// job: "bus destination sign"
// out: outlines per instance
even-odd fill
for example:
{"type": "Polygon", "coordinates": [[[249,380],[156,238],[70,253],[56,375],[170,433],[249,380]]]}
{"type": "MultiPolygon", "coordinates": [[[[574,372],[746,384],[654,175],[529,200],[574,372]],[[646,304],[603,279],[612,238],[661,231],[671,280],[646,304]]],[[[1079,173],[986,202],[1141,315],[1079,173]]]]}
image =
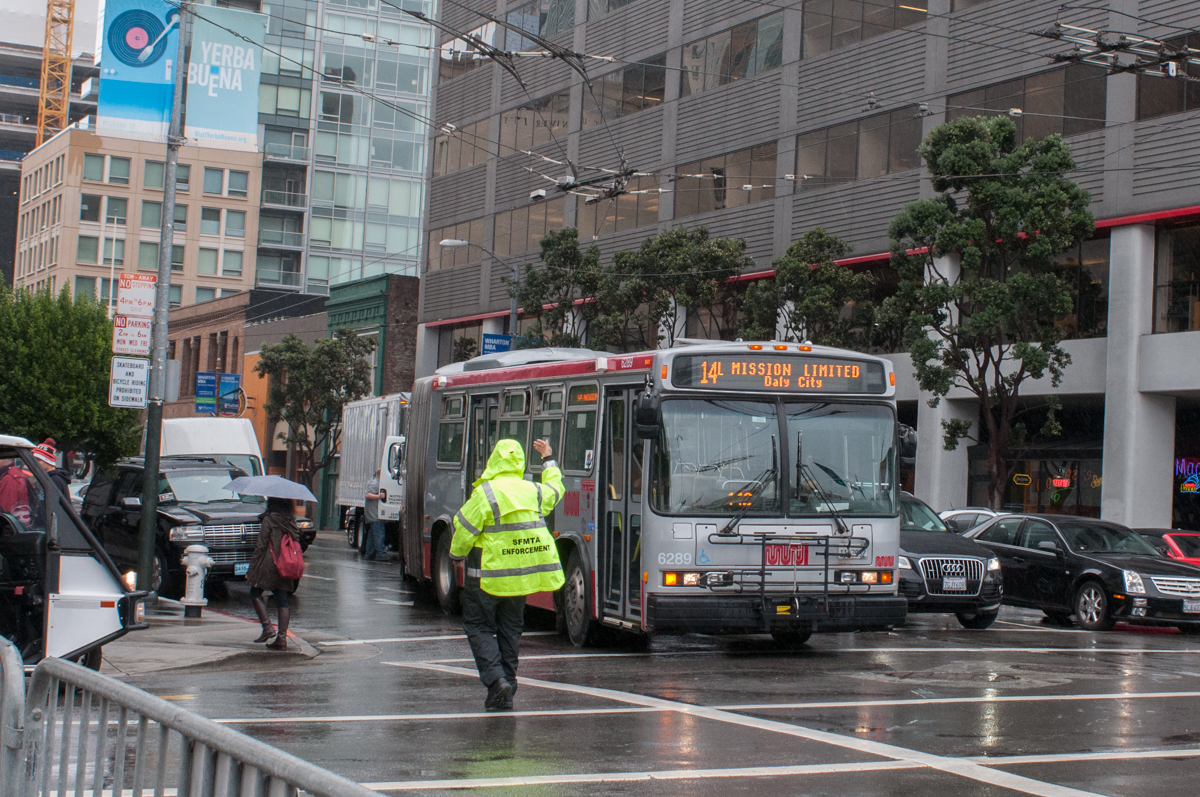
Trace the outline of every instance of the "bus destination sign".
{"type": "Polygon", "coordinates": [[[743,354],[682,355],[674,358],[672,384],[679,388],[738,390],[776,390],[783,391],[850,394],[882,394],[886,392],[886,380],[882,363],[813,356],[747,353],[743,354]]]}

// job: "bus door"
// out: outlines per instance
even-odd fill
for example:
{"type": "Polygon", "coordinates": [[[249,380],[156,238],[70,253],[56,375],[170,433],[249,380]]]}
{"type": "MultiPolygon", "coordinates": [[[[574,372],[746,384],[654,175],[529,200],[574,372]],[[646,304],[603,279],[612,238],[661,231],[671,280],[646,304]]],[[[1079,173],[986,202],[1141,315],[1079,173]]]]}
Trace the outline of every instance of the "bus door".
{"type": "Polygon", "coordinates": [[[488,459],[497,441],[499,413],[498,396],[494,395],[472,396],[470,407],[470,436],[464,501],[472,492],[471,484],[486,470],[488,459]]]}
{"type": "Polygon", "coordinates": [[[644,441],[636,436],[631,417],[636,388],[609,388],[605,394],[601,472],[603,479],[599,549],[600,593],[603,599],[604,616],[617,620],[641,622],[641,580],[642,456],[644,441]]]}

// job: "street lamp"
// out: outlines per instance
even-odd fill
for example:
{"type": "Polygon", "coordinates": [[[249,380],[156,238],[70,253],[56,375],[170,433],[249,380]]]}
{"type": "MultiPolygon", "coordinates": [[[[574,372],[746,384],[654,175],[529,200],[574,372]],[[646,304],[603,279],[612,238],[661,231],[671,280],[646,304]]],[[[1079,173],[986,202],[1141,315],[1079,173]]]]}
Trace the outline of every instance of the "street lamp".
{"type": "Polygon", "coordinates": [[[513,291],[511,297],[509,325],[509,334],[514,342],[518,332],[518,300],[515,290],[519,283],[518,265],[506,261],[490,250],[480,245],[461,239],[442,239],[439,245],[444,248],[453,249],[468,247],[474,247],[480,250],[502,265],[507,265],[512,273],[513,291]]]}

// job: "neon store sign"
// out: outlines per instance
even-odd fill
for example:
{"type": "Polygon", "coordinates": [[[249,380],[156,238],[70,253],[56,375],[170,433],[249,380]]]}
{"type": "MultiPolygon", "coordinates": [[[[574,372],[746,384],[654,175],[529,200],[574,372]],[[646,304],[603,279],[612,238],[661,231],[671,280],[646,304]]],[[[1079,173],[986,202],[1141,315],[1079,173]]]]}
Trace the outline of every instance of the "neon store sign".
{"type": "Polygon", "coordinates": [[[1200,458],[1192,457],[1178,457],[1175,461],[1175,478],[1183,479],[1179,489],[1182,494],[1200,494],[1200,458]]]}

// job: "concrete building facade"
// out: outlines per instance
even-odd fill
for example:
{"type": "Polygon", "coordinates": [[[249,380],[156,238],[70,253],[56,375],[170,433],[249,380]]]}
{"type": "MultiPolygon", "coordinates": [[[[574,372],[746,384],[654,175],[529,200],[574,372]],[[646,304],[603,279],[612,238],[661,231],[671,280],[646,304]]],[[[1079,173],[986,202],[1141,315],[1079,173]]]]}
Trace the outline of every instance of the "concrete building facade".
{"type": "MultiPolygon", "coordinates": [[[[67,286],[74,296],[89,295],[101,303],[116,303],[111,281],[122,271],[157,272],[162,216],[165,147],[160,144],[101,136],[88,129],[75,127],[65,130],[25,157],[22,163],[14,286],[56,292],[67,286]]],[[[261,175],[260,154],[184,146],[180,151],[177,179],[171,294],[171,306],[190,305],[246,290],[254,286],[254,243],[258,234],[258,198],[261,175]]]]}
{"type": "MultiPolygon", "coordinates": [[[[1018,470],[1030,484],[1007,486],[1006,505],[1037,510],[1089,514],[1137,525],[1200,527],[1199,483],[1187,481],[1200,467],[1200,372],[1185,365],[1200,339],[1200,195],[1193,178],[1200,146],[1200,108],[1185,81],[1058,61],[1072,46],[1037,34],[1061,22],[1196,45],[1180,32],[1200,27],[1200,7],[1187,0],[1111,0],[1071,9],[1023,0],[879,0],[748,2],[741,0],[472,0],[442,7],[442,23],[457,31],[471,31],[502,50],[541,48],[487,22],[475,8],[583,54],[614,59],[587,62],[591,85],[561,60],[521,60],[516,64],[525,86],[489,60],[461,57],[455,38],[439,33],[439,74],[433,101],[437,125],[429,186],[418,371],[425,374],[446,360],[453,338],[504,330],[509,267],[533,261],[543,232],[572,225],[607,258],[665,229],[706,226],[713,235],[745,238],[749,253],[764,270],[806,231],[819,226],[851,243],[857,268],[886,262],[888,224],[906,203],[933,194],[915,147],[932,128],[961,115],[1014,113],[1022,138],[1061,133],[1071,145],[1078,169],[1072,176],[1091,193],[1097,235],[1064,257],[1075,295],[1075,313],[1064,319],[1072,361],[1060,389],[1038,381],[1024,390],[1032,403],[1052,392],[1064,402],[1064,434],[1023,453],[1018,470]],[[572,171],[585,179],[625,168],[638,172],[625,195],[596,202],[557,189],[555,181],[572,171]],[[462,238],[478,246],[442,250],[438,240],[462,238]]],[[[977,419],[978,409],[966,394],[953,393],[932,410],[912,379],[908,354],[895,354],[902,418],[918,427],[917,493],[939,509],[981,502],[986,479],[977,447],[942,450],[941,419],[977,419]]]]}

